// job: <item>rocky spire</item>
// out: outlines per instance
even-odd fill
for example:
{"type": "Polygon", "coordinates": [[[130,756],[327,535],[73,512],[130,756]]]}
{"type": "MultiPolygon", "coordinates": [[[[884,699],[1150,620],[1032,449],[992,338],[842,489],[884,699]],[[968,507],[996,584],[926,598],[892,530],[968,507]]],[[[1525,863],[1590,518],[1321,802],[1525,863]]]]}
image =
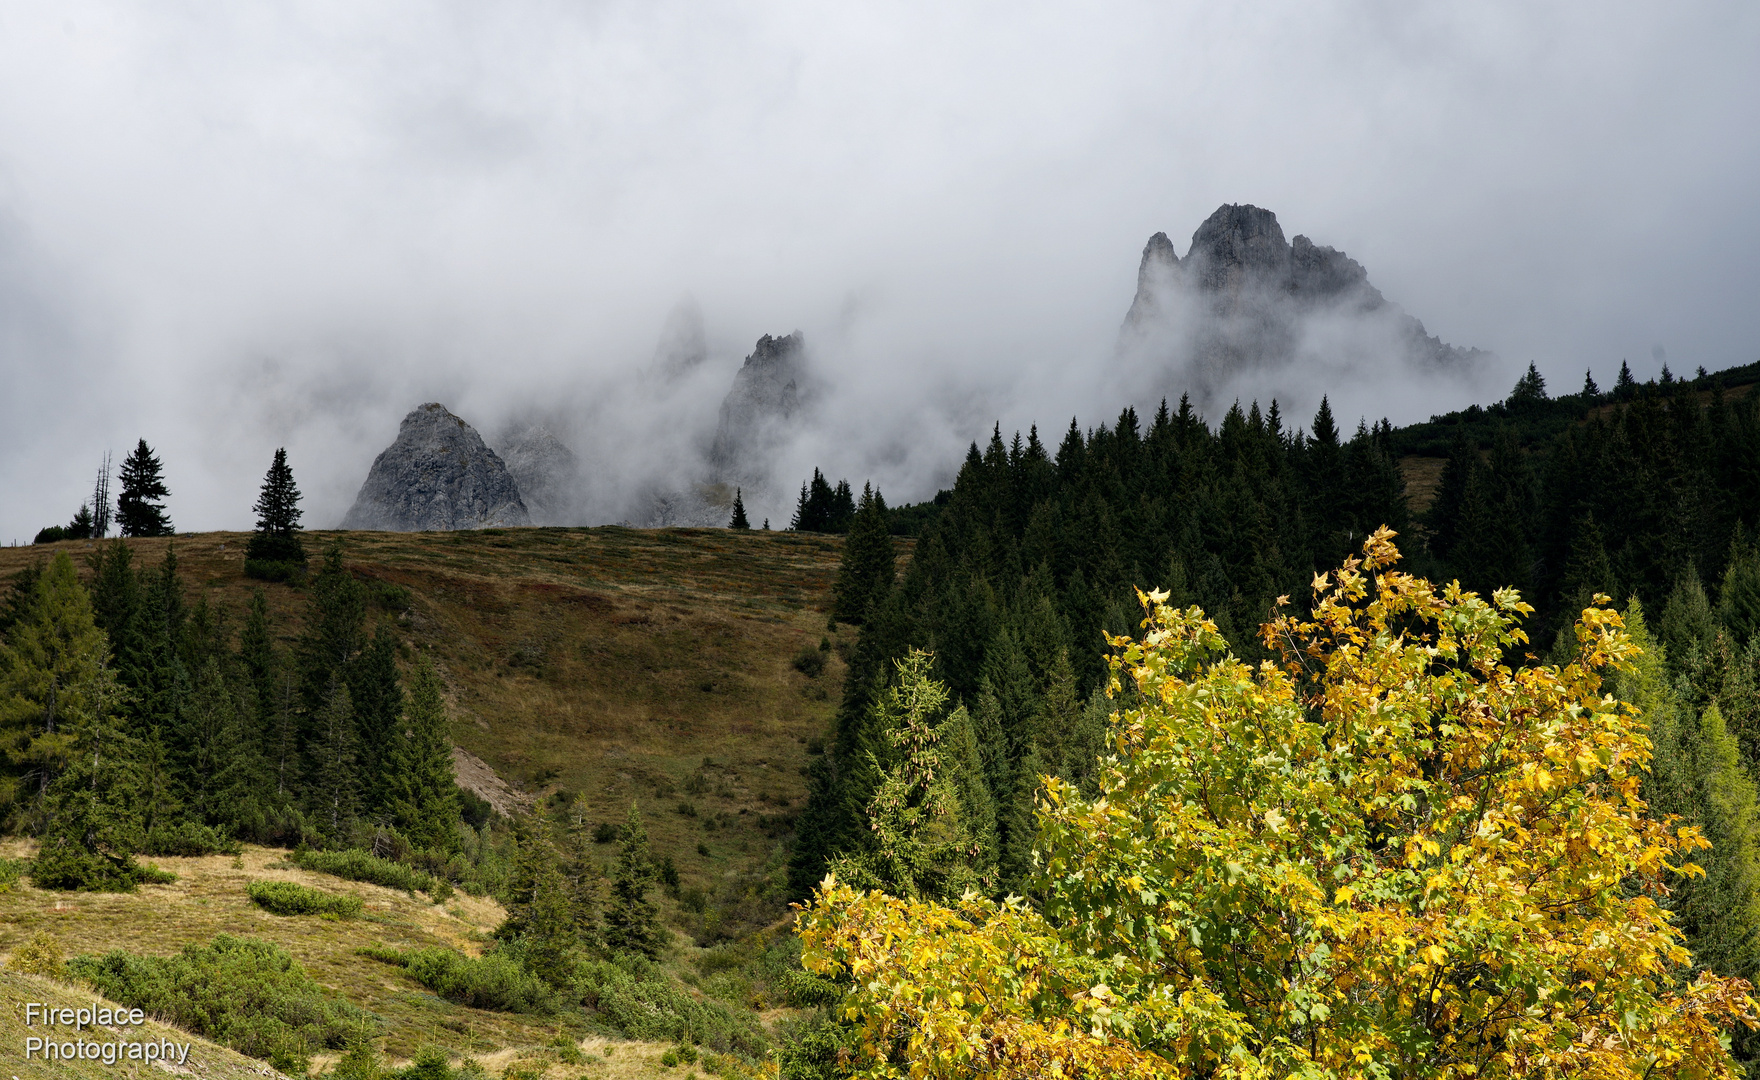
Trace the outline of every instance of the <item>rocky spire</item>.
{"type": "Polygon", "coordinates": [[[529,515],[513,478],[502,461],[471,426],[438,403],[427,403],[410,412],[403,420],[396,440],[375,460],[341,528],[394,531],[454,530],[530,524],[529,515]]]}

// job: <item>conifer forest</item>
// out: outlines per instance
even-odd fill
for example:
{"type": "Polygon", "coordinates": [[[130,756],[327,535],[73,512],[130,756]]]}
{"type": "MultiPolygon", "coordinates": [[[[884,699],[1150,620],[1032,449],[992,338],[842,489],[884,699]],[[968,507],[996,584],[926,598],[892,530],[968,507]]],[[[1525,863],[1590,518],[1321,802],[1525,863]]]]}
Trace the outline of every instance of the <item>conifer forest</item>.
{"type": "MultiPolygon", "coordinates": [[[[973,442],[950,490],[911,506],[813,471],[787,531],[753,529],[738,491],[726,544],[820,537],[836,551],[811,611],[824,636],[785,662],[830,721],[800,752],[805,797],[756,823],[698,809],[719,774],[708,756],[684,789],[614,813],[539,777],[508,813],[460,783],[453,755],[459,673],[410,643],[409,593],[356,572],[349,534],[307,535],[287,453],[275,452],[242,563],[250,599],[230,610],[180,567],[162,464],[143,438],[122,466],[123,495],[48,531],[0,596],[0,780],[10,880],[60,895],[125,894],[174,884],[163,863],[265,849],[310,878],[497,904],[495,927],[472,947],[364,945],[349,954],[464,1011],[543,1018],[560,1032],[544,1066],[592,1076],[575,1048],[587,1035],[652,1044],[660,1067],[775,1076],[1756,1075],[1760,1054],[1751,986],[1760,970],[1760,382],[1749,368],[1550,397],[1533,368],[1505,400],[1408,426],[1282,415],[1275,401],[1200,417],[1188,401],[973,442]],[[711,853],[734,828],[761,839],[763,853],[745,871],[711,853]],[[113,519],[126,537],[173,537],[154,562],[105,532],[113,519]]],[[[378,1016],[321,984],[274,945],[221,935],[167,957],[116,949],[29,961],[286,1072],[361,1077],[487,1074],[468,1048],[392,1046],[378,1016]],[[170,986],[214,986],[212,1003],[179,1006],[170,986]],[[248,1005],[225,987],[276,986],[248,1005]]],[[[291,880],[252,882],[248,902],[287,918],[360,919],[360,900],[291,880]]],[[[662,669],[653,656],[610,676],[631,683],[662,669]]]]}

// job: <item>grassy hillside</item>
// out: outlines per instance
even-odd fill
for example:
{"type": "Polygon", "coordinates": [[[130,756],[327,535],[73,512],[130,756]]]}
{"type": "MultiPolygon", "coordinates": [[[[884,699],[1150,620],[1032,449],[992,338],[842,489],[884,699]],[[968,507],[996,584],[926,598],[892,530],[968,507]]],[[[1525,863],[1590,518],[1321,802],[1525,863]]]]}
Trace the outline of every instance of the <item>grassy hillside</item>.
{"type": "MultiPolygon", "coordinates": [[[[602,528],[490,530],[451,534],[318,533],[307,536],[313,555],[340,541],[346,565],[372,587],[373,619],[397,626],[406,662],[428,653],[446,680],[455,743],[467,754],[464,781],[503,804],[586,795],[596,822],[621,822],[633,802],[642,809],[657,858],[670,857],[680,873],[679,889],[656,898],[680,935],[675,967],[726,934],[746,932],[785,914],[770,882],[780,881],[786,835],[805,798],[805,765],[820,746],[837,700],[843,663],[834,646],[822,674],[809,678],[791,660],[828,637],[826,616],[842,539],[783,533],[602,528]]],[[[0,954],[48,928],[71,954],[121,948],[164,955],[222,931],[265,938],[284,946],[319,982],[386,1019],[388,1051],[405,1058],[427,1042],[485,1061],[593,1033],[557,1021],[470,1009],[442,1001],[390,967],[353,953],[376,942],[400,949],[439,944],[475,953],[502,915],[494,902],[458,896],[436,907],[426,899],[284,867],[277,851],[251,848],[241,857],[154,860],[180,879],[126,896],[52,894],[22,884],[0,898],[0,954]],[[364,917],[339,921],[271,916],[250,904],[243,891],[252,878],[281,878],[364,898],[364,917]]],[[[263,588],[284,645],[298,633],[307,600],[299,588],[243,578],[244,533],[129,541],[138,564],[157,565],[173,543],[191,601],[204,596],[236,630],[253,590],[263,588]]],[[[0,577],[64,548],[81,564],[92,544],[74,541],[0,551],[0,577]]],[[[637,1067],[664,1048],[626,1044],[623,1058],[596,1059],[594,1076],[637,1067]]]]}
{"type": "MultiPolygon", "coordinates": [[[[39,977],[0,971],[0,1056],[0,1075],[28,1080],[128,1080],[165,1075],[156,1065],[121,1063],[107,1066],[100,1061],[24,1061],[26,1037],[45,1035],[45,1027],[25,1025],[25,1003],[34,1001],[55,1008],[91,1008],[94,996],[62,983],[39,977]]],[[[170,1039],[173,1043],[192,1043],[187,1064],[188,1072],[212,1080],[239,1080],[282,1075],[258,1061],[152,1021],[107,1032],[104,1028],[89,1029],[74,1036],[68,1028],[53,1029],[67,1038],[82,1037],[89,1041],[146,1040],[170,1039]]]]}

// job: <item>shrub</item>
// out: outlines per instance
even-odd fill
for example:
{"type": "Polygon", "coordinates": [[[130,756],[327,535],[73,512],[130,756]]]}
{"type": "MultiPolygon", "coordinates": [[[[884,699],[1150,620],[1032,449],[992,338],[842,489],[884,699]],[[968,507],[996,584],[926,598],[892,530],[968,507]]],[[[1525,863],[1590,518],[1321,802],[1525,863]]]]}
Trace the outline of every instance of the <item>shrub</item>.
{"type": "Polygon", "coordinates": [[[29,860],[0,858],[0,894],[9,892],[30,869],[29,860]]]}
{"type": "Polygon", "coordinates": [[[111,1000],[132,1007],[250,1056],[268,1060],[284,1072],[305,1073],[311,1048],[345,1048],[373,1018],[359,1008],[329,996],[286,952],[273,944],[221,934],[206,945],[190,943],[177,955],[166,957],[140,956],[119,949],[102,956],[79,956],[68,962],[68,971],[111,1000]]]}
{"type": "Polygon", "coordinates": [[[818,678],[826,669],[827,653],[809,645],[803,645],[790,662],[795,669],[810,678],[818,678]]]}
{"type": "Polygon", "coordinates": [[[54,935],[46,931],[40,931],[16,950],[7,963],[7,970],[58,979],[65,978],[66,974],[61,944],[54,935]]]}
{"type": "Polygon", "coordinates": [[[762,1053],[769,1041],[753,1016],[734,1012],[718,1002],[694,998],[652,962],[628,954],[615,961],[592,961],[577,966],[572,985],[582,1004],[605,1023],[632,1038],[653,1041],[678,1041],[689,1039],[718,1050],[754,1055],[762,1053]]]}
{"type": "Polygon", "coordinates": [[[149,831],[141,847],[141,853],[154,856],[198,856],[216,854],[238,855],[243,851],[240,845],[212,827],[185,819],[173,825],[158,825],[149,831]]]}
{"type": "Polygon", "coordinates": [[[593,840],[596,844],[606,844],[611,843],[618,839],[619,827],[610,822],[604,822],[594,827],[593,840]]]}
{"type": "Polygon", "coordinates": [[[264,581],[286,583],[296,585],[303,583],[306,576],[306,567],[300,563],[287,561],[246,558],[244,565],[244,573],[247,578],[264,581]]]}
{"type": "Polygon", "coordinates": [[[332,914],[343,917],[356,917],[363,911],[363,901],[358,897],[336,895],[291,882],[271,881],[252,881],[248,887],[248,895],[253,902],[274,914],[286,916],[332,914]]]}
{"type": "Polygon", "coordinates": [[[480,958],[472,958],[449,949],[435,947],[403,951],[381,948],[361,949],[358,954],[400,967],[412,978],[440,996],[461,1005],[514,1013],[550,1013],[555,1009],[554,996],[548,985],[516,960],[504,953],[495,952],[480,958]]]}
{"type": "Polygon", "coordinates": [[[340,851],[295,851],[288,859],[306,870],[406,891],[412,893],[418,890],[433,893],[440,883],[430,874],[358,849],[349,849],[340,851]]]}
{"type": "Polygon", "coordinates": [[[68,538],[67,530],[61,526],[50,526],[42,529],[37,533],[33,541],[34,545],[61,541],[68,538]]]}

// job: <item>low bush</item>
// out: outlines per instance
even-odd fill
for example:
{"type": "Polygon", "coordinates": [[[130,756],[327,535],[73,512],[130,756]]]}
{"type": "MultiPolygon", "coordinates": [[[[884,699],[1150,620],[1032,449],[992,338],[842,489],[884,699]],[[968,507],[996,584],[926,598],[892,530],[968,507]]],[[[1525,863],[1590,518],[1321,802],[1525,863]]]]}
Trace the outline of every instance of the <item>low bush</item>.
{"type": "Polygon", "coordinates": [[[0,858],[0,893],[10,892],[16,885],[20,879],[28,873],[30,868],[30,860],[0,858]]]}
{"type": "Polygon", "coordinates": [[[41,544],[61,541],[68,538],[67,530],[61,526],[49,526],[40,530],[33,539],[33,544],[41,544]]]}
{"type": "Polygon", "coordinates": [[[338,895],[290,882],[276,881],[251,881],[247,891],[251,900],[259,906],[277,915],[289,916],[330,914],[342,917],[360,916],[364,903],[359,897],[338,895]]]}
{"type": "Polygon", "coordinates": [[[270,582],[286,583],[296,585],[303,583],[306,576],[306,566],[302,563],[290,561],[246,558],[244,565],[244,573],[247,578],[270,582]]]}
{"type": "Polygon", "coordinates": [[[577,966],[572,986],[584,1006],[598,1015],[600,1020],[634,1039],[675,1042],[688,1039],[721,1051],[732,1051],[755,1056],[766,1050],[769,1041],[753,1015],[734,1011],[717,1002],[693,997],[651,961],[627,955],[616,960],[588,962],[577,966]]]}
{"type": "Polygon", "coordinates": [[[86,981],[101,995],[256,1058],[267,1060],[280,1071],[304,1075],[313,1048],[343,1048],[375,1019],[357,1007],[329,996],[285,951],[271,943],[220,934],[207,945],[189,944],[177,955],[166,957],[142,956],[118,949],[102,956],[77,956],[66,964],[70,974],[86,981]]]}
{"type": "Polygon", "coordinates": [[[7,970],[57,979],[65,979],[66,973],[61,944],[54,935],[46,931],[40,931],[14,951],[7,964],[7,970]]]}
{"type": "Polygon", "coordinates": [[[400,967],[412,978],[443,998],[466,1006],[515,1013],[548,1013],[554,1011],[556,1003],[550,987],[516,960],[506,954],[495,952],[480,958],[469,957],[449,949],[435,947],[403,951],[379,947],[359,950],[360,955],[400,967]]]}
{"type": "Polygon", "coordinates": [[[803,645],[791,661],[793,667],[810,678],[817,678],[823,674],[827,661],[827,653],[810,645],[803,645]]]}
{"type": "Polygon", "coordinates": [[[433,894],[440,884],[431,874],[388,859],[381,858],[363,850],[349,849],[338,851],[303,850],[292,853],[288,859],[306,870],[406,891],[412,893],[419,890],[433,894]]]}
{"type": "Polygon", "coordinates": [[[238,855],[243,848],[235,841],[213,828],[196,822],[185,820],[172,825],[157,825],[148,832],[141,846],[141,853],[154,856],[198,856],[216,854],[238,855]]]}

